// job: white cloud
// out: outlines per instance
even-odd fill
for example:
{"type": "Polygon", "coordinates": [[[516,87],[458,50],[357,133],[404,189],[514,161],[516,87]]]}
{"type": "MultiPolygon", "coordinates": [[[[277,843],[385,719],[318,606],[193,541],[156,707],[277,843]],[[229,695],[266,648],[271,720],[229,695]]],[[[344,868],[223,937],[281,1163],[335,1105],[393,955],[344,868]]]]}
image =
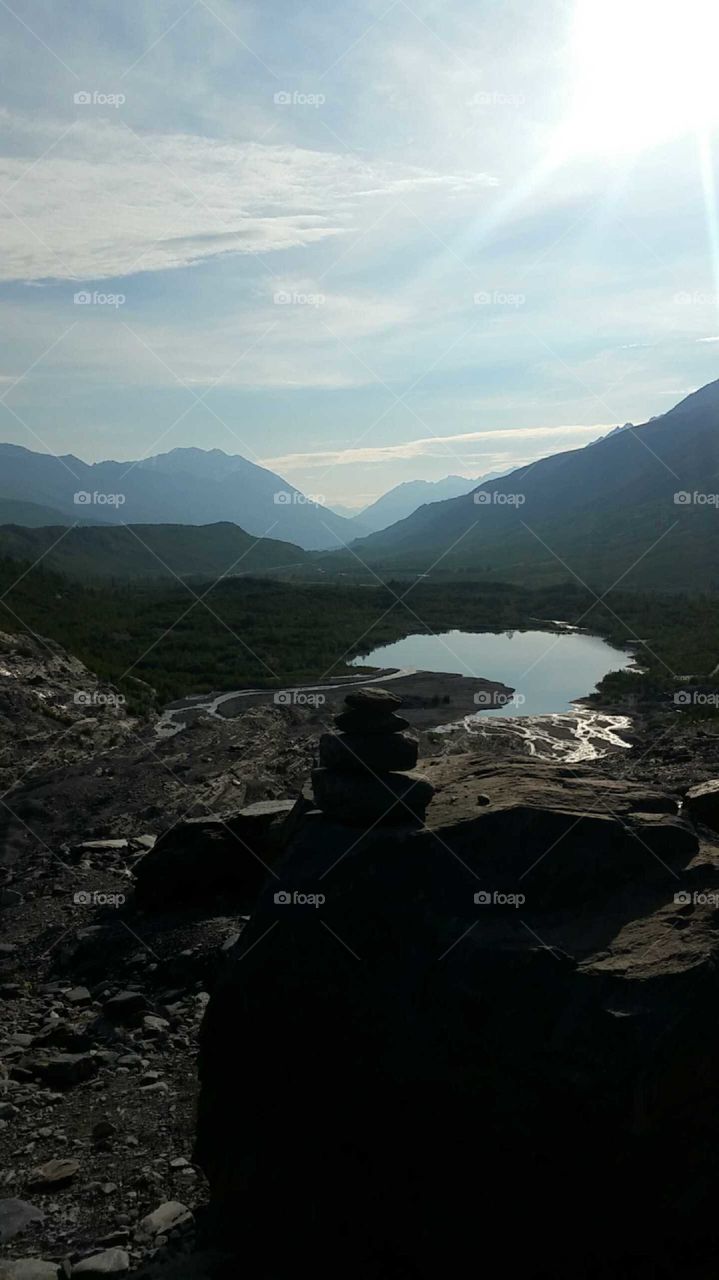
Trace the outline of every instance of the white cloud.
{"type": "Polygon", "coordinates": [[[311,453],[292,453],[261,460],[263,466],[284,471],[301,470],[314,466],[335,466],[362,463],[382,463],[398,459],[411,459],[426,456],[447,456],[446,446],[456,444],[462,445],[480,441],[486,442],[532,440],[552,442],[562,441],[567,437],[576,437],[576,445],[582,445],[600,433],[612,429],[615,424],[594,424],[577,426],[551,426],[478,431],[410,440],[401,444],[322,451],[311,453]]]}
{"type": "Polygon", "coordinates": [[[4,247],[0,280],[97,279],[126,276],[134,272],[181,267],[224,253],[264,253],[306,246],[362,226],[363,217],[372,213],[368,197],[398,198],[412,191],[446,196],[494,183],[487,174],[444,174],[401,163],[362,161],[346,154],[258,142],[236,143],[186,134],[138,134],[120,121],[78,120],[64,136],[11,116],[14,152],[0,160],[0,183],[5,193],[0,211],[4,247]]]}

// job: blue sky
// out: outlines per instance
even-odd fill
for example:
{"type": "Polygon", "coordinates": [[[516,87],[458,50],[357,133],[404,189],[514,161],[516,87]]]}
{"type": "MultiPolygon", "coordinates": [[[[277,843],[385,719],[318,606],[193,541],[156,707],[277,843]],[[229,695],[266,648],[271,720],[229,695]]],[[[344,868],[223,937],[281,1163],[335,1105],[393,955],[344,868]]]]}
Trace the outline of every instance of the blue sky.
{"type": "Polygon", "coordinates": [[[484,0],[248,5],[227,0],[16,1],[2,2],[3,114],[0,299],[6,339],[0,359],[0,439],[91,460],[135,458],[186,445],[222,448],[264,463],[327,503],[364,504],[403,479],[482,474],[587,442],[619,422],[646,420],[718,374],[714,128],[719,112],[713,64],[719,26],[714,0],[548,0],[484,0]]]}

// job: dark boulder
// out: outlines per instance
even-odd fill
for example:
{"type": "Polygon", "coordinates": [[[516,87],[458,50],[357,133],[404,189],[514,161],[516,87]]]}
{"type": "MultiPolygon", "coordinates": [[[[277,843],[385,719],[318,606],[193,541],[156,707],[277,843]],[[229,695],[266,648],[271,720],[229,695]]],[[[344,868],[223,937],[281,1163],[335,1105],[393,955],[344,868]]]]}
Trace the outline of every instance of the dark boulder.
{"type": "Polygon", "coordinates": [[[689,814],[694,821],[699,822],[715,831],[719,831],[719,780],[714,779],[690,788],[685,794],[685,805],[689,814]]]}
{"type": "Polygon", "coordinates": [[[676,798],[574,770],[517,762],[494,769],[458,756],[432,769],[437,792],[423,828],[404,825],[361,833],[312,813],[275,866],[281,886],[266,887],[210,1001],[201,1033],[197,1158],[210,1181],[209,1241],[241,1254],[243,1266],[260,1280],[311,1269],[313,1276],[421,1280],[462,1273],[499,1249],[504,1273],[533,1280],[686,1275],[716,1250],[715,1154],[719,1131],[719,946],[712,903],[689,908],[674,901],[678,887],[710,890],[719,873],[695,866],[696,836],[676,815],[676,798]]]}
{"type": "Polygon", "coordinates": [[[159,838],[153,849],[143,856],[133,869],[136,879],[135,902],[142,909],[161,909],[182,902],[193,903],[221,892],[232,892],[240,902],[251,904],[269,871],[269,867],[281,846],[285,824],[290,824],[299,806],[307,808],[307,802],[301,796],[299,801],[287,800],[258,802],[227,818],[195,818],[178,823],[159,838]]]}

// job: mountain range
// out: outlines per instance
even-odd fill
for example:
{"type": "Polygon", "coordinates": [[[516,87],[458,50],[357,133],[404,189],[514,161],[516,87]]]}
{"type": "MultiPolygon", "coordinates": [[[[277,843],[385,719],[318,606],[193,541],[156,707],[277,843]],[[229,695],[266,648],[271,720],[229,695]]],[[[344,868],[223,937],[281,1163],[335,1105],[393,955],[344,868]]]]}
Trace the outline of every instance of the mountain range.
{"type": "MultiPolygon", "coordinates": [[[[539,583],[573,578],[608,587],[621,578],[622,586],[674,590],[719,590],[719,384],[718,380],[693,393],[670,410],[637,427],[628,425],[585,447],[553,455],[481,485],[467,495],[423,506],[405,519],[354,544],[354,552],[377,571],[469,571],[499,579],[539,583]]],[[[329,560],[345,564],[347,556],[339,552],[329,560]]]]}
{"type": "Polygon", "coordinates": [[[453,476],[433,484],[422,480],[397,486],[357,518],[346,519],[310,501],[276,474],[218,450],[180,449],[133,464],[110,462],[88,465],[71,456],[60,458],[0,444],[0,519],[8,520],[0,532],[0,554],[33,562],[40,555],[54,568],[85,576],[155,576],[162,573],[207,575],[286,568],[357,575],[363,560],[373,574],[448,573],[540,585],[573,579],[606,589],[619,581],[624,588],[719,591],[719,380],[690,395],[667,412],[639,425],[626,424],[582,448],[566,451],[477,483],[453,476]],[[383,523],[400,510],[411,512],[365,537],[363,524],[383,523]],[[471,485],[472,490],[413,508],[417,501],[471,485]],[[336,547],[352,543],[351,552],[336,547]]]}
{"type": "Polygon", "coordinates": [[[412,480],[401,483],[390,490],[370,505],[360,511],[352,520],[356,537],[381,530],[400,520],[404,519],[422,505],[442,501],[468,493],[484,481],[505,473],[493,472],[473,479],[452,475],[436,481],[412,480]]]}
{"type": "Polygon", "coordinates": [[[215,449],[182,448],[134,462],[107,461],[89,464],[72,455],[57,456],[35,452],[14,444],[0,444],[0,517],[8,523],[49,524],[85,523],[106,524],[169,524],[204,525],[219,522],[234,522],[249,534],[291,542],[310,550],[344,545],[365,531],[361,524],[344,518],[307,497],[278,475],[243,458],[215,449]],[[7,503],[33,503],[23,520],[7,503]],[[48,519],[33,508],[45,507],[48,519]]]}

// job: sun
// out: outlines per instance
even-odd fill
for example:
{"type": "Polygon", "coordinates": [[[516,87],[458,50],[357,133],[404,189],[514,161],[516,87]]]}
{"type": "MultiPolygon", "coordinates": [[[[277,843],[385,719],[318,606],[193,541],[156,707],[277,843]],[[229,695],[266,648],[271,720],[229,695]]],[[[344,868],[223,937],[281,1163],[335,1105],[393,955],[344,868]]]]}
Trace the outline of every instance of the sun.
{"type": "Polygon", "coordinates": [[[716,67],[719,44],[719,0],[576,0],[569,49],[572,82],[569,109],[561,131],[567,152],[603,152],[616,153],[638,151],[692,131],[705,132],[719,121],[719,78],[716,67]]]}

